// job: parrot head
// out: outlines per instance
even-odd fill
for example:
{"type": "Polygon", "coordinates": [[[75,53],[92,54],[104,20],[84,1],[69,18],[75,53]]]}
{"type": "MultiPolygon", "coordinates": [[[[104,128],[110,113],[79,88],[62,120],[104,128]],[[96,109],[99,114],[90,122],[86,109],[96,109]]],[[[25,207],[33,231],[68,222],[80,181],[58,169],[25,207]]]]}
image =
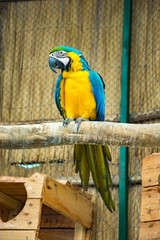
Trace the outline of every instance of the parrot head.
{"type": "Polygon", "coordinates": [[[67,57],[67,51],[65,51],[63,47],[57,47],[59,48],[55,48],[50,52],[49,59],[49,65],[52,70],[56,73],[57,73],[55,69],[55,68],[58,69],[66,70],[69,65],[70,61],[70,59],[71,58],[67,57]]]}
{"type": "Polygon", "coordinates": [[[69,53],[74,53],[79,56],[82,60],[84,63],[84,60],[87,64],[87,62],[80,51],[70,47],[64,46],[60,46],[62,47],[57,47],[51,50],[49,57],[49,65],[53,72],[57,73],[55,69],[61,69],[62,71],[64,70],[68,70],[68,69],[70,65],[71,61],[74,61],[71,58],[69,53]]]}

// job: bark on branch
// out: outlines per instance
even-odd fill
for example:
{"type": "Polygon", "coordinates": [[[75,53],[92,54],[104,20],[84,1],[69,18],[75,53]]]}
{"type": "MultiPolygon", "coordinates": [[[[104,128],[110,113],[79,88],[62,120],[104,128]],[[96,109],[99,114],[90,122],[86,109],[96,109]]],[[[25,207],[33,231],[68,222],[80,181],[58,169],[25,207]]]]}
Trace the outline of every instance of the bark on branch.
{"type": "Polygon", "coordinates": [[[132,147],[144,147],[160,147],[160,124],[128,124],[105,122],[93,122],[89,121],[87,122],[82,122],[78,134],[77,131],[77,125],[73,122],[70,123],[67,128],[62,127],[62,122],[43,123],[39,124],[24,125],[4,126],[0,125],[0,149],[23,149],[36,148],[49,147],[57,145],[62,145],[73,144],[77,143],[82,144],[91,144],[112,145],[132,147]]]}

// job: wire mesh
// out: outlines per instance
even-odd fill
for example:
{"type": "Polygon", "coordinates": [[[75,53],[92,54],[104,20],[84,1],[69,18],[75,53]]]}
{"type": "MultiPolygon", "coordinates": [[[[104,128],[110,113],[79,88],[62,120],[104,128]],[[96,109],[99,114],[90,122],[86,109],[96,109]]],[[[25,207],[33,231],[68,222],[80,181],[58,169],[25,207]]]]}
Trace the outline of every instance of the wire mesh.
{"type": "MultiPolygon", "coordinates": [[[[151,123],[160,122],[160,83],[159,79],[160,73],[160,27],[159,23],[160,19],[160,1],[136,1],[134,0],[132,6],[132,22],[131,45],[130,84],[130,122],[135,123],[151,123]]],[[[128,227],[129,239],[138,239],[139,233],[140,212],[141,192],[141,175],[142,159],[146,156],[154,152],[158,152],[160,149],[154,148],[129,148],[129,179],[131,179],[129,186],[129,225],[128,227]]]]}
{"type": "MultiPolygon", "coordinates": [[[[56,107],[54,99],[54,92],[57,75],[50,70],[48,64],[49,51],[56,46],[66,45],[81,50],[92,70],[100,73],[106,85],[105,93],[106,97],[106,111],[105,120],[119,122],[120,118],[122,41],[123,25],[123,0],[95,0],[91,1],[71,0],[48,0],[44,1],[37,0],[33,1],[0,1],[0,22],[1,26],[0,39],[1,52],[0,63],[0,118],[3,124],[17,124],[23,121],[27,124],[46,121],[58,121],[62,120],[56,107]]],[[[139,123],[158,122],[160,118],[160,83],[159,79],[160,73],[160,2],[145,0],[140,1],[132,0],[132,28],[131,51],[130,84],[130,122],[139,123]]],[[[44,149],[22,150],[0,150],[1,175],[29,176],[36,172],[44,173],[56,178],[64,178],[75,183],[80,184],[79,176],[74,173],[73,162],[73,146],[60,146],[44,149]]],[[[119,147],[111,147],[113,161],[110,165],[113,181],[113,197],[116,204],[116,210],[114,214],[110,214],[104,205],[99,195],[93,186],[90,186],[89,191],[93,196],[95,203],[93,231],[93,239],[118,239],[119,213],[118,209],[119,195],[119,147]]],[[[141,161],[143,157],[160,149],[144,149],[131,148],[129,152],[129,222],[128,239],[138,239],[140,216],[141,174],[141,161]]]]}

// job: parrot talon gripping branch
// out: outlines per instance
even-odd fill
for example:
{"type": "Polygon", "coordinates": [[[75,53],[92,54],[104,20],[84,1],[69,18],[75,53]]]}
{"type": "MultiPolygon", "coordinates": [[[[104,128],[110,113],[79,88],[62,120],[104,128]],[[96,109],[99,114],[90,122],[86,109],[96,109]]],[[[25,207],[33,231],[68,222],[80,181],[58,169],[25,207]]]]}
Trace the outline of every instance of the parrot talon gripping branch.
{"type": "Polygon", "coordinates": [[[63,127],[67,127],[70,122],[74,121],[73,118],[66,118],[63,122],[63,127]]]}
{"type": "MultiPolygon", "coordinates": [[[[49,65],[53,72],[56,72],[55,69],[61,69],[62,72],[57,79],[55,93],[55,100],[60,113],[64,119],[64,125],[68,124],[72,118],[77,121],[77,130],[78,132],[82,120],[88,119],[92,121],[104,121],[105,111],[105,95],[104,91],[105,85],[100,75],[97,73],[91,70],[86,60],[80,51],[66,46],[55,47],[50,53],[49,58],[49,65]]],[[[108,209],[112,212],[116,209],[111,195],[110,187],[112,187],[112,183],[111,178],[108,161],[111,161],[111,157],[108,146],[94,145],[84,145],[76,144],[74,148],[74,160],[75,170],[80,176],[84,190],[87,190],[89,181],[90,173],[91,172],[95,185],[103,200],[108,209]]]]}
{"type": "Polygon", "coordinates": [[[88,121],[90,119],[84,119],[83,117],[79,117],[81,118],[76,119],[75,123],[77,124],[77,134],[79,131],[79,129],[82,121],[88,121]]]}

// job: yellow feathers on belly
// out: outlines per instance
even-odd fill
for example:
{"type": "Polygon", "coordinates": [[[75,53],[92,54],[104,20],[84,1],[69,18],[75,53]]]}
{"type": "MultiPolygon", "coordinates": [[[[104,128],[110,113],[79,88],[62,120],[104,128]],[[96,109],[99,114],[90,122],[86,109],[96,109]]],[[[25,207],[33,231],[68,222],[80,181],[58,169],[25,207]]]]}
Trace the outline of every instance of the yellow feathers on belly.
{"type": "Polygon", "coordinates": [[[96,116],[96,103],[93,94],[90,81],[89,80],[89,73],[88,71],[84,71],[72,72],[63,71],[63,79],[60,86],[61,105],[65,112],[65,116],[71,118],[76,119],[80,117],[82,117],[85,119],[95,120],[96,116]]]}

